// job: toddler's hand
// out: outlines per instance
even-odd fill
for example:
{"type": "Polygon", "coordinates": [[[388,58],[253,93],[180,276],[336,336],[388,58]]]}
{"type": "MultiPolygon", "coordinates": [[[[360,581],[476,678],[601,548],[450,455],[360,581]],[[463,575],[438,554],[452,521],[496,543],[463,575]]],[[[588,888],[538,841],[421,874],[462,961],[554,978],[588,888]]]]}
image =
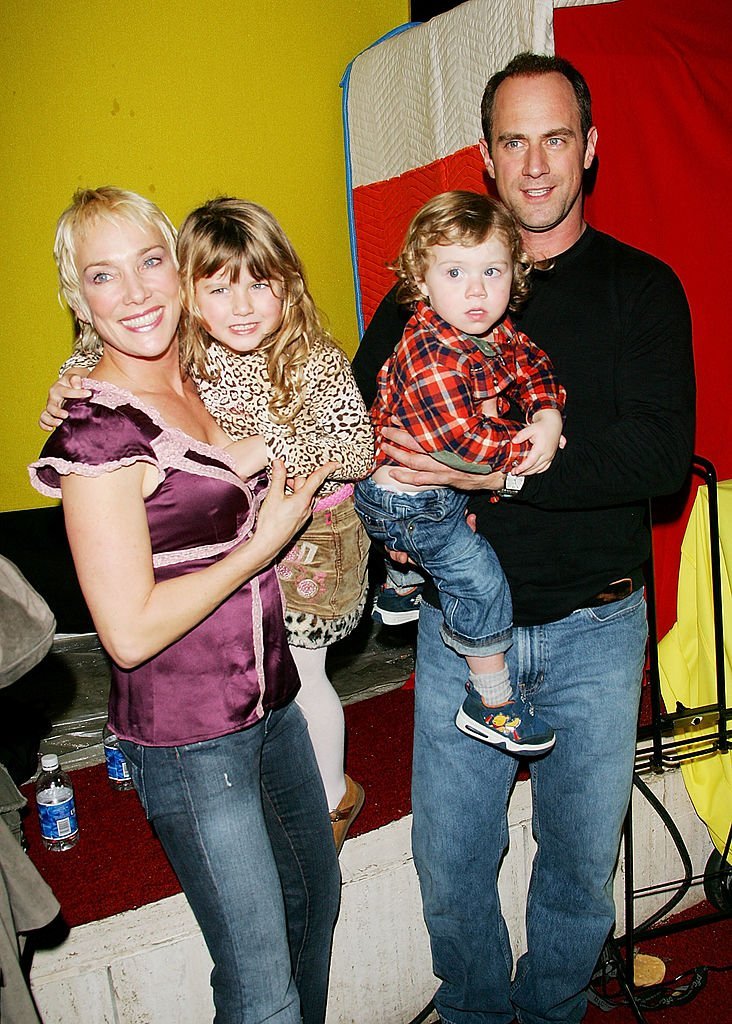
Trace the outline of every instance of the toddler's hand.
{"type": "Polygon", "coordinates": [[[532,475],[546,471],[550,466],[562,439],[562,417],[558,410],[550,409],[544,409],[536,413],[531,423],[516,434],[515,439],[518,443],[528,441],[532,444],[532,449],[522,461],[511,471],[517,475],[532,475]]]}

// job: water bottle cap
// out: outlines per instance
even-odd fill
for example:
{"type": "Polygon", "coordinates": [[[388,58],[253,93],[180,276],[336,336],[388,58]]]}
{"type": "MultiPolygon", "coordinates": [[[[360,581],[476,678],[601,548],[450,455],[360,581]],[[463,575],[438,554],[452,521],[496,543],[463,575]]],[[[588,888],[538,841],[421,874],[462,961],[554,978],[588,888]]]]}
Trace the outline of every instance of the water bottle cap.
{"type": "Polygon", "coordinates": [[[54,754],[46,754],[41,756],[41,766],[44,771],[51,771],[57,769],[59,766],[59,762],[58,755],[54,754]]]}

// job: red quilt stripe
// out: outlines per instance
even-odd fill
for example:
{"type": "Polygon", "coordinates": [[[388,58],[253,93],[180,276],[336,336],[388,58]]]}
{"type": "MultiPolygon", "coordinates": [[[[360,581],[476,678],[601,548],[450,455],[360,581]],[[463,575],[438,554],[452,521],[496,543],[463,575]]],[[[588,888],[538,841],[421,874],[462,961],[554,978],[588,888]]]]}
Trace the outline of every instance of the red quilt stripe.
{"type": "Polygon", "coordinates": [[[366,326],[382,298],[394,283],[394,276],[387,266],[399,253],[409,221],[416,211],[432,196],[449,189],[463,189],[481,192],[486,192],[486,172],[479,148],[476,144],[422,167],[408,171],[398,177],[356,188],[353,193],[358,259],[358,269],[361,285],[364,317],[366,326]]]}

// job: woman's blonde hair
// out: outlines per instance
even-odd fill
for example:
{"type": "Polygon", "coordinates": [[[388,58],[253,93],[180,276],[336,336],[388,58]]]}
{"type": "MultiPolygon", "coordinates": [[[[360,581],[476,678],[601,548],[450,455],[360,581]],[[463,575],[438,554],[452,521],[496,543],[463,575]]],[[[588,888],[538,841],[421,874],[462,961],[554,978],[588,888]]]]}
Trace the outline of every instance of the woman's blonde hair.
{"type": "Polygon", "coordinates": [[[276,295],[282,300],[282,318],[280,324],[258,347],[267,356],[267,371],[271,387],[268,410],[277,423],[291,423],[303,406],[304,367],[315,342],[332,340],[323,325],[307,286],[303,265],[278,222],[269,211],[252,202],[228,197],[219,197],[209,201],[188,215],[181,226],[178,243],[183,309],[180,334],[183,366],[206,379],[212,379],[206,364],[206,353],[212,339],[196,301],[195,288],[197,282],[224,270],[237,282],[243,265],[255,280],[270,282],[276,295]]]}
{"type": "Polygon", "coordinates": [[[87,354],[102,355],[103,344],[91,322],[91,314],[83,295],[82,284],[76,261],[77,245],[100,220],[111,222],[122,220],[145,229],[152,228],[159,231],[171,258],[176,266],[176,231],[169,219],[154,203],[139,194],[112,186],[102,186],[94,189],[88,188],[77,190],[70,205],[61,215],[57,224],[54,246],[54,254],[59,276],[59,299],[67,303],[74,313],[77,330],[76,350],[87,354]]]}
{"type": "Polygon", "coordinates": [[[419,287],[429,266],[430,255],[429,248],[435,245],[458,244],[468,246],[479,245],[496,232],[504,239],[512,257],[513,273],[510,308],[515,309],[524,301],[529,291],[528,276],[533,264],[523,249],[519,227],[511,212],[500,202],[484,194],[456,190],[439,194],[431,199],[419,210],[410,223],[400,255],[392,266],[400,281],[398,300],[405,303],[412,303],[424,297],[419,287]]]}

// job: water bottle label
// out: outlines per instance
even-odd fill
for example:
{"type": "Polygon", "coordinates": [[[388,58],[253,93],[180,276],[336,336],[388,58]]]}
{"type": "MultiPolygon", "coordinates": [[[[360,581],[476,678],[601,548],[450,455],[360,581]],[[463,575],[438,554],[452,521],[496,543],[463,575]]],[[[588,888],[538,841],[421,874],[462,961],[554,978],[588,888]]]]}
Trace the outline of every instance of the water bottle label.
{"type": "Polygon", "coordinates": [[[38,807],[41,833],[44,839],[51,841],[57,841],[70,838],[78,832],[78,826],[74,798],[72,797],[62,802],[55,804],[48,804],[38,803],[38,807]]]}
{"type": "Polygon", "coordinates": [[[108,778],[115,781],[126,781],[130,779],[129,769],[125,758],[121,750],[117,747],[113,747],[105,746],[105,753],[108,778]]]}

